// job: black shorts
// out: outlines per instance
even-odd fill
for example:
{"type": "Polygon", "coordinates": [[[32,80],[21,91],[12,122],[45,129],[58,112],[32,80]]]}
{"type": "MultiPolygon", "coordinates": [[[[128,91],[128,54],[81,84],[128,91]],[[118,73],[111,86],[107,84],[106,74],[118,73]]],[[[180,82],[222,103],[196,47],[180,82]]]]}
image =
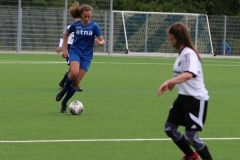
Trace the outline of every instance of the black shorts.
{"type": "Polygon", "coordinates": [[[67,55],[66,59],[67,65],[70,65],[69,58],[67,55]]]}
{"type": "MultiPolygon", "coordinates": [[[[70,56],[68,55],[66,59],[67,65],[70,65],[69,58],[68,56],[70,56]]],[[[69,50],[71,46],[71,44],[68,44],[68,54],[69,54],[69,50]]]]}
{"type": "Polygon", "coordinates": [[[207,111],[208,101],[203,100],[199,100],[191,96],[181,95],[179,94],[176,100],[174,101],[173,105],[170,110],[169,113],[168,117],[167,122],[178,125],[185,126],[186,130],[196,130],[201,131],[206,119],[207,111]]]}

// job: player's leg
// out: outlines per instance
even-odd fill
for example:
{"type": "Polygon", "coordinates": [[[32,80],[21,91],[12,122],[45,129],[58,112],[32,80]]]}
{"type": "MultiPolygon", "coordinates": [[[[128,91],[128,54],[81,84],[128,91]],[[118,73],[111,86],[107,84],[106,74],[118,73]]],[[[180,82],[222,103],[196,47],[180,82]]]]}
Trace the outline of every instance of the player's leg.
{"type": "MultiPolygon", "coordinates": [[[[166,121],[164,132],[165,130],[165,132],[173,141],[178,147],[186,156],[187,157],[192,157],[194,156],[195,158],[195,154],[194,152],[191,148],[189,144],[187,142],[185,137],[178,129],[178,125],[167,122],[166,121]]],[[[198,159],[198,154],[197,157],[198,159]]]]}
{"type": "Polygon", "coordinates": [[[198,138],[198,131],[194,130],[186,130],[186,138],[189,144],[195,148],[196,152],[200,155],[202,159],[207,160],[212,160],[212,158],[207,146],[202,140],[198,138]]]}
{"type": "Polygon", "coordinates": [[[76,81],[72,84],[72,88],[77,89],[79,84],[86,73],[87,71],[83,69],[80,69],[79,72],[78,77],[77,75],[76,81]]]}
{"type": "Polygon", "coordinates": [[[65,94],[67,93],[66,97],[65,98],[61,103],[61,108],[60,112],[62,113],[66,113],[67,109],[67,102],[76,91],[76,89],[73,89],[71,85],[73,84],[76,79],[77,76],[79,71],[79,62],[77,61],[72,61],[70,65],[70,72],[66,80],[66,83],[63,89],[57,94],[56,99],[58,101],[60,101],[65,94]]]}
{"type": "Polygon", "coordinates": [[[67,92],[70,87],[77,77],[79,72],[79,67],[80,63],[77,61],[71,61],[70,66],[70,74],[69,72],[68,76],[66,80],[66,83],[63,89],[58,93],[56,97],[56,101],[60,101],[62,98],[67,92]]]}
{"type": "MultiPolygon", "coordinates": [[[[84,91],[80,88],[79,84],[84,75],[85,75],[86,71],[81,69],[79,71],[79,76],[77,78],[75,84],[76,82],[77,86],[76,90],[77,92],[81,92],[84,91]]],[[[75,88],[75,86],[73,83],[73,88],[75,88]]]]}
{"type": "Polygon", "coordinates": [[[188,108],[187,116],[188,120],[187,119],[186,129],[185,133],[187,141],[188,141],[189,145],[193,146],[196,151],[201,157],[202,159],[207,160],[212,160],[212,158],[207,146],[202,140],[198,138],[198,131],[201,131],[206,119],[207,109],[208,102],[203,100],[199,100],[192,97],[187,97],[186,107],[188,108]]]}
{"type": "Polygon", "coordinates": [[[178,130],[178,126],[181,125],[185,126],[185,117],[184,108],[182,104],[181,96],[179,95],[175,101],[169,112],[168,118],[166,124],[165,123],[165,128],[164,130],[165,132],[173,141],[184,154],[188,157],[190,157],[194,155],[195,154],[193,150],[192,150],[190,146],[187,142],[185,136],[178,130]]]}
{"type": "Polygon", "coordinates": [[[72,87],[76,89],[80,88],[79,87],[79,85],[82,79],[88,70],[91,64],[91,60],[85,60],[83,61],[82,59],[81,63],[78,77],[77,77],[75,82],[73,83],[72,87]]]}
{"type": "MultiPolygon", "coordinates": [[[[69,73],[70,73],[71,69],[70,71],[70,65],[69,56],[67,56],[66,59],[67,65],[69,66],[68,70],[64,75],[62,80],[60,81],[59,86],[63,89],[64,86],[69,73]]],[[[68,44],[68,53],[70,53],[70,50],[71,44],[68,44]]],[[[77,91],[82,92],[83,91],[78,85],[77,91]]]]}
{"type": "Polygon", "coordinates": [[[68,74],[68,70],[64,75],[62,79],[59,83],[59,85],[62,89],[63,88],[66,81],[68,74]]]}
{"type": "MultiPolygon", "coordinates": [[[[74,73],[78,73],[77,75],[73,74],[74,76],[74,80],[69,87],[67,91],[67,93],[65,97],[62,102],[62,106],[61,111],[61,113],[64,108],[63,108],[64,106],[66,111],[66,107],[65,107],[69,99],[74,95],[77,90],[77,88],[80,82],[89,68],[91,61],[81,61],[81,65],[78,66],[78,70],[77,72],[73,69],[71,68],[71,73],[70,71],[69,78],[71,79],[72,72],[74,73]]],[[[67,79],[66,86],[68,85],[68,81],[67,79]]],[[[71,67],[72,67],[72,61],[71,63],[71,67]]]]}
{"type": "Polygon", "coordinates": [[[68,70],[64,75],[62,79],[59,83],[59,85],[62,89],[64,87],[65,83],[69,73],[70,73],[70,64],[69,59],[67,56],[66,60],[68,67],[69,65],[68,70]]]}
{"type": "Polygon", "coordinates": [[[67,104],[68,101],[75,93],[77,91],[78,85],[84,76],[86,72],[85,70],[81,69],[80,68],[79,73],[76,79],[75,80],[69,88],[66,95],[63,100],[62,103],[63,104],[67,104]]]}
{"type": "MultiPolygon", "coordinates": [[[[65,83],[69,73],[70,73],[70,66],[68,72],[66,72],[65,81],[64,83],[65,83]]],[[[76,91],[80,92],[84,91],[80,88],[79,84],[76,90],[76,91]]],[[[65,84],[63,85],[62,89],[63,88],[65,84]]]]}
{"type": "MultiPolygon", "coordinates": [[[[76,92],[79,85],[79,84],[87,71],[88,71],[89,67],[90,67],[91,61],[81,61],[81,66],[80,64],[78,74],[75,79],[75,80],[72,84],[69,91],[68,92],[63,101],[63,103],[67,103],[67,102],[74,94],[76,92]]],[[[72,70],[72,68],[69,76],[70,77],[72,70]]]]}
{"type": "MultiPolygon", "coordinates": [[[[68,70],[63,77],[64,78],[60,81],[59,85],[61,88],[62,89],[63,89],[67,79],[68,75],[69,74],[71,70],[70,69],[70,62],[68,61],[68,57],[66,58],[67,60],[67,64],[69,65],[69,69],[68,70]]],[[[80,87],[79,85],[77,88],[78,93],[79,92],[82,92],[83,91],[80,87]]]]}

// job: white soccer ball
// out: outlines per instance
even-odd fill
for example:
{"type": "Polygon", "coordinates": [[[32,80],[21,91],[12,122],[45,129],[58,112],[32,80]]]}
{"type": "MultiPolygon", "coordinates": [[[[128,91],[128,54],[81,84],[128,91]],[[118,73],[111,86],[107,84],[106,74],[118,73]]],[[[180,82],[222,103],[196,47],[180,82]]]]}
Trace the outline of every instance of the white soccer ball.
{"type": "Polygon", "coordinates": [[[75,100],[76,101],[71,102],[69,106],[69,111],[70,109],[71,114],[76,115],[78,115],[82,113],[84,109],[84,108],[83,104],[79,101],[75,100]]]}

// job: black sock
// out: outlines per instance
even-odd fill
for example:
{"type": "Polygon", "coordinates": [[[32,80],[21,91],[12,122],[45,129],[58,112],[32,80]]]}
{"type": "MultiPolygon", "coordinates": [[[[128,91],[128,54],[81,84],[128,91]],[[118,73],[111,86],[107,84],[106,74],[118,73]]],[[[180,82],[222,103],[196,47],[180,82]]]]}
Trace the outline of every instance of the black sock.
{"type": "Polygon", "coordinates": [[[75,94],[76,90],[77,89],[73,89],[71,86],[68,90],[68,91],[64,99],[63,99],[62,103],[65,103],[66,104],[71,97],[75,94]]]}
{"type": "Polygon", "coordinates": [[[66,81],[68,74],[68,72],[66,72],[62,80],[61,79],[61,83],[63,83],[63,85],[66,81]]]}
{"type": "Polygon", "coordinates": [[[205,145],[203,149],[201,150],[196,151],[200,156],[203,160],[212,160],[212,158],[208,149],[206,145],[205,145]]]}
{"type": "Polygon", "coordinates": [[[181,149],[183,153],[185,153],[187,157],[188,157],[192,156],[194,152],[193,151],[190,146],[187,142],[184,135],[183,135],[181,139],[177,141],[174,141],[175,144],[181,149]]]}

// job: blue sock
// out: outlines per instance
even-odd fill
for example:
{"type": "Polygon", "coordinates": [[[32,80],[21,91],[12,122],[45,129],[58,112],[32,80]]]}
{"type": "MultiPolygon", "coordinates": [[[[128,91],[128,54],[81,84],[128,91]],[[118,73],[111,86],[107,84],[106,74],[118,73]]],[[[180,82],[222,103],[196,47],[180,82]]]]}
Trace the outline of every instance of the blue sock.
{"type": "Polygon", "coordinates": [[[75,94],[76,90],[76,89],[71,88],[73,87],[68,87],[70,88],[68,89],[67,94],[63,100],[63,101],[61,102],[66,104],[71,97],[75,94]]]}
{"type": "Polygon", "coordinates": [[[67,77],[65,86],[64,86],[63,90],[67,91],[74,81],[75,80],[71,80],[67,77]]]}

